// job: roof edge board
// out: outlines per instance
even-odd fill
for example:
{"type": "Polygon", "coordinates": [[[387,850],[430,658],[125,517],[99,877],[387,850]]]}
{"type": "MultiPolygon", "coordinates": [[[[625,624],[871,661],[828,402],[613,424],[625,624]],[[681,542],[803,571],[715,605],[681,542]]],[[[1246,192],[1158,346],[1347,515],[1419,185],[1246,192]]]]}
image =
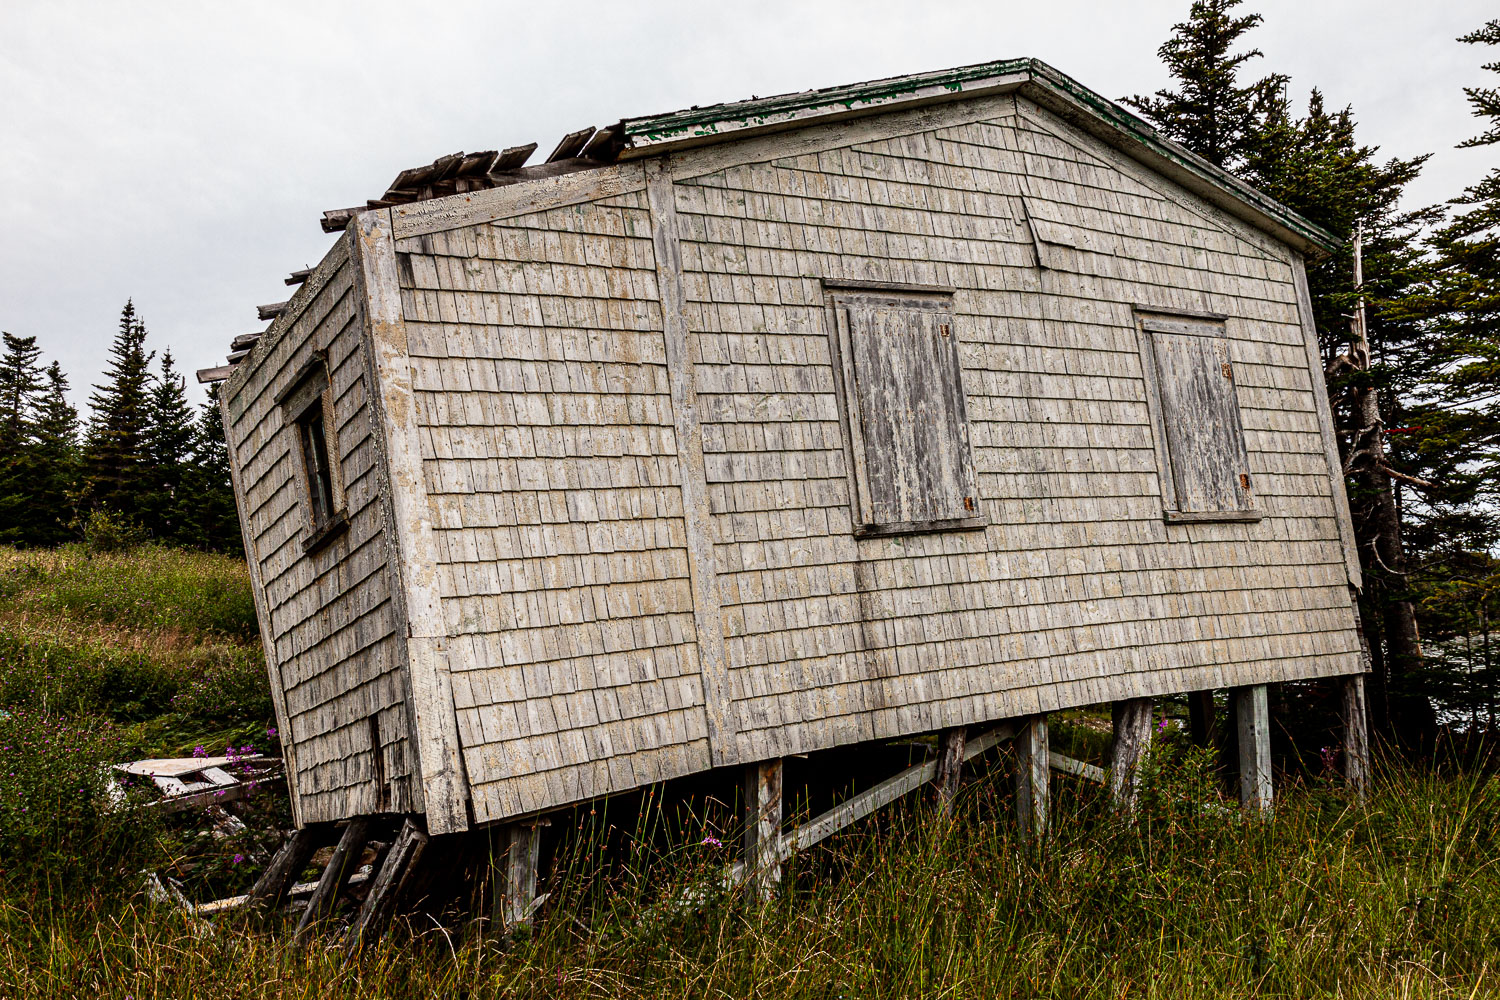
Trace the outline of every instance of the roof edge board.
{"type": "Polygon", "coordinates": [[[1337,236],[1285,206],[1248,183],[1164,137],[1143,120],[1045,63],[1035,62],[1035,76],[1020,88],[1021,94],[1116,149],[1146,165],[1225,211],[1301,251],[1325,254],[1344,243],[1337,236]]]}
{"type": "Polygon", "coordinates": [[[1341,245],[1342,240],[1246,183],[1164,137],[1142,119],[1040,60],[1027,58],[988,63],[956,69],[639,118],[626,118],[619,123],[627,144],[619,159],[634,159],[743,138],[902,109],[1016,91],[1069,122],[1245,222],[1304,253],[1324,254],[1341,245]]]}
{"type": "Polygon", "coordinates": [[[1013,91],[1030,77],[1032,60],[1019,59],[949,71],[834,88],[656,116],[623,119],[619,125],[628,143],[619,158],[637,158],[667,151],[729,140],[747,134],[795,129],[809,124],[874,114],[897,107],[908,108],[927,104],[975,98],[1013,91]]]}

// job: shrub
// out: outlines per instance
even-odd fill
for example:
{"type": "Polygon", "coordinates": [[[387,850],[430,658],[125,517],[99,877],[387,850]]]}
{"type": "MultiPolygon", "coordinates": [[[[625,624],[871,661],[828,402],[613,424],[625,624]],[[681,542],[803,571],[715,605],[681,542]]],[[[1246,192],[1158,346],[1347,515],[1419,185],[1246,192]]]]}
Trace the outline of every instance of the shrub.
{"type": "Polygon", "coordinates": [[[127,861],[149,834],[140,819],[112,810],[107,790],[109,765],[117,759],[120,740],[118,730],[106,721],[85,718],[69,719],[25,708],[0,713],[0,868],[7,879],[19,875],[56,885],[98,884],[131,869],[127,861]]]}
{"type": "Polygon", "coordinates": [[[92,552],[117,552],[132,549],[146,541],[146,532],[139,523],[127,515],[102,506],[89,512],[83,520],[81,530],[85,547],[92,552]]]}

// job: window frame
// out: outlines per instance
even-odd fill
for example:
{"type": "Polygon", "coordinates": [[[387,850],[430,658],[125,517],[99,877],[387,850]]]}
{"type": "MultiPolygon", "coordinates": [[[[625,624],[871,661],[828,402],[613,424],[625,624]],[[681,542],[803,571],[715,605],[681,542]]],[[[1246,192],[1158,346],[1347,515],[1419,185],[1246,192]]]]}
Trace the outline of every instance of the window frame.
{"type": "Polygon", "coordinates": [[[1243,429],[1237,379],[1233,371],[1239,365],[1231,351],[1225,364],[1230,367],[1232,435],[1239,444],[1245,462],[1238,493],[1243,505],[1232,510],[1182,511],[1177,488],[1177,472],[1167,427],[1156,339],[1161,336],[1195,336],[1223,341],[1232,348],[1234,341],[1227,333],[1226,324],[1229,317],[1223,314],[1175,311],[1171,312],[1135,307],[1135,316],[1163,508],[1163,520],[1168,523],[1253,523],[1263,519],[1264,514],[1257,504],[1253,478],[1249,471],[1249,448],[1243,429]]]}
{"type": "Polygon", "coordinates": [[[305,536],[302,543],[304,552],[311,554],[344,532],[348,526],[346,501],[337,449],[337,429],[334,422],[333,393],[325,354],[317,351],[311,360],[301,368],[276,398],[286,424],[293,432],[294,475],[298,482],[304,515],[305,536]],[[321,442],[326,473],[326,491],[315,481],[307,441],[314,436],[321,442]],[[324,496],[326,511],[319,518],[317,496],[324,496]]]}
{"type": "Polygon", "coordinates": [[[835,379],[845,451],[853,533],[856,539],[942,532],[982,530],[990,525],[980,495],[978,469],[974,457],[972,426],[968,418],[967,397],[962,386],[962,369],[952,287],[891,282],[823,279],[835,379]],[[970,495],[974,512],[972,516],[898,522],[878,522],[864,516],[873,510],[865,444],[864,423],[854,359],[853,331],[847,317],[849,306],[899,303],[914,308],[931,309],[943,314],[950,328],[959,390],[959,417],[966,440],[970,495]]]}

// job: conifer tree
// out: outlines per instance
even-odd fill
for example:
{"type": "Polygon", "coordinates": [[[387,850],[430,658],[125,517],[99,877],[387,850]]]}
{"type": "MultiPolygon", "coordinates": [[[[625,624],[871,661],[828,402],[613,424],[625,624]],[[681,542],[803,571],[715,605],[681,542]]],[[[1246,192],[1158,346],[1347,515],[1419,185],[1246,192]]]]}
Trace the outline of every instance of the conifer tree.
{"type": "Polygon", "coordinates": [[[209,388],[209,399],[200,409],[194,426],[193,458],[184,475],[184,494],[190,500],[183,514],[183,531],[180,541],[193,547],[238,554],[244,552],[236,503],[231,480],[228,450],[219,405],[218,384],[209,388]]]}
{"type": "Polygon", "coordinates": [[[47,384],[37,411],[28,494],[33,511],[31,528],[27,540],[30,544],[50,546],[60,544],[71,536],[67,528],[72,496],[76,489],[78,424],[76,410],[67,400],[68,381],[55,360],[46,370],[47,384]]]}
{"type": "Polygon", "coordinates": [[[144,432],[144,453],[148,464],[144,478],[145,491],[140,506],[142,524],[157,538],[170,541],[180,540],[185,530],[183,508],[192,504],[184,485],[185,472],[193,458],[192,451],[195,437],[194,416],[186,400],[185,379],[177,373],[172,355],[169,348],[162,355],[160,375],[153,380],[148,399],[149,420],[144,432]]]}
{"type": "Polygon", "coordinates": [[[40,355],[35,336],[19,337],[6,332],[0,335],[4,350],[0,355],[0,543],[25,544],[28,539],[28,524],[34,513],[30,508],[29,491],[29,454],[33,445],[35,412],[42,383],[42,375],[38,360],[40,355]]]}
{"type": "Polygon", "coordinates": [[[39,364],[40,350],[37,346],[35,336],[19,337],[5,331],[0,337],[3,342],[3,351],[0,355],[0,455],[13,454],[28,440],[30,423],[42,385],[42,371],[39,364]]]}
{"type": "Polygon", "coordinates": [[[121,314],[118,332],[111,346],[105,380],[90,398],[91,414],[84,454],[84,508],[106,507],[128,518],[139,518],[147,471],[146,436],[150,421],[150,365],[153,355],[145,350],[146,328],[137,316],[132,302],[128,300],[121,314]]]}
{"type": "Polygon", "coordinates": [[[1193,0],[1187,21],[1174,24],[1172,37],[1159,48],[1158,54],[1173,76],[1178,88],[1158,90],[1154,96],[1133,96],[1122,102],[1142,113],[1161,133],[1222,168],[1235,168],[1243,161],[1251,136],[1256,132],[1260,106],[1273,99],[1288,78],[1275,74],[1241,87],[1237,78],[1242,65],[1262,54],[1258,48],[1236,53],[1232,51],[1241,36],[1262,22],[1261,14],[1231,16],[1242,0],[1193,0]]]}

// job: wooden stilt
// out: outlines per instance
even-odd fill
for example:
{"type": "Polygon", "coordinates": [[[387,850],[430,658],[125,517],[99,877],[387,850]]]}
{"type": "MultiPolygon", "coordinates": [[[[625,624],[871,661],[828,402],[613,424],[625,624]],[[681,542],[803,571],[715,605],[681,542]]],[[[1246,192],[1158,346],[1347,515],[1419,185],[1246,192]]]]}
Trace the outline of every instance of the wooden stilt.
{"type": "Polygon", "coordinates": [[[327,835],[326,829],[319,827],[306,827],[292,833],[273,858],[247,895],[245,905],[274,909],[284,902],[293,884],[327,835]]]}
{"type": "Polygon", "coordinates": [[[966,740],[966,728],[960,727],[943,731],[939,736],[937,766],[934,784],[939,813],[945,816],[949,814],[960,783],[966,740]]]}
{"type": "Polygon", "coordinates": [[[1232,698],[1236,723],[1239,765],[1240,796],[1243,807],[1266,812],[1273,806],[1273,794],[1270,751],[1270,733],[1267,689],[1264,684],[1234,689],[1232,698]]]}
{"type": "Polygon", "coordinates": [[[763,899],[771,896],[781,879],[781,838],[783,765],[780,759],[750,765],[746,768],[744,785],[745,819],[744,858],[747,890],[753,895],[763,899]]]}
{"type": "Polygon", "coordinates": [[[1368,795],[1371,782],[1371,773],[1364,674],[1341,677],[1341,712],[1343,727],[1343,769],[1345,780],[1362,801],[1368,795]]]}
{"type": "Polygon", "coordinates": [[[1022,835],[1037,840],[1046,836],[1049,820],[1049,788],[1050,770],[1047,720],[1043,714],[1028,718],[1017,733],[1015,743],[1017,754],[1017,822],[1022,835]]]}
{"type": "Polygon", "coordinates": [[[1217,712],[1213,690],[1189,692],[1187,696],[1189,712],[1189,733],[1194,745],[1205,748],[1218,747],[1220,742],[1219,738],[1217,712]]]}
{"type": "Polygon", "coordinates": [[[540,821],[508,824],[502,832],[501,888],[497,915],[506,933],[529,921],[536,901],[539,871],[540,821]]]}
{"type": "Polygon", "coordinates": [[[1114,702],[1112,707],[1113,733],[1109,779],[1111,797],[1117,810],[1128,813],[1135,811],[1140,781],[1140,768],[1151,743],[1154,701],[1149,697],[1114,702]]]}
{"type": "Polygon", "coordinates": [[[352,872],[368,838],[370,817],[359,816],[349,820],[324,872],[294,933],[294,940],[300,940],[313,928],[332,913],[340,889],[352,872]]]}
{"type": "Polygon", "coordinates": [[[384,932],[409,874],[417,864],[428,842],[428,836],[412,818],[407,818],[378,871],[373,884],[355,921],[346,933],[345,946],[348,951],[357,950],[364,942],[375,940],[384,932]]]}

